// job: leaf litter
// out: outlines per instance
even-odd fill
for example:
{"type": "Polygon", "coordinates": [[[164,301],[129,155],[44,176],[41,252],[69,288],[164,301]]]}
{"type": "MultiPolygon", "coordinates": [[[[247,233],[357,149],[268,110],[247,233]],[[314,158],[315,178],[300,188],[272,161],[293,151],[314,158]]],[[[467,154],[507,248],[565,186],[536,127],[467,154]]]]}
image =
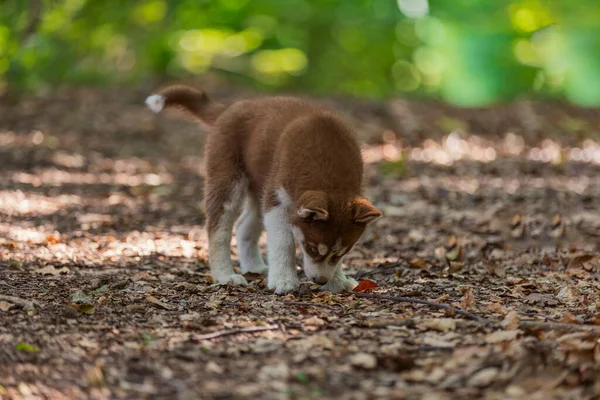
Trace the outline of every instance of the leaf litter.
{"type": "Polygon", "coordinates": [[[356,118],[356,127],[365,142],[367,194],[385,213],[345,258],[347,272],[361,283],[355,292],[337,295],[319,291],[303,277],[300,291],[280,298],[267,291],[264,277],[248,275],[249,287],[212,286],[207,265],[207,241],[201,202],[204,184],[201,150],[205,138],[196,125],[148,113],[139,101],[149,90],[141,87],[138,91],[58,90],[51,99],[27,96],[0,115],[0,206],[0,354],[3,398],[278,398],[290,393],[299,398],[593,398],[600,395],[597,377],[600,372],[600,295],[598,250],[600,233],[600,167],[592,162],[546,163],[529,157],[559,144],[563,153],[597,147],[594,136],[584,139],[560,132],[563,115],[588,121],[588,126],[600,126],[600,116],[557,105],[522,102],[478,111],[414,102],[371,103],[355,100],[332,103],[356,118]],[[472,152],[494,150],[497,158],[483,162],[450,153],[449,134],[472,152]],[[532,112],[552,138],[541,140],[520,118],[532,112]],[[382,140],[382,132],[394,132],[401,161],[384,161],[390,143],[382,140]],[[438,121],[450,118],[465,123],[461,135],[442,130],[438,121]],[[406,129],[397,107],[410,114],[418,128],[406,129]],[[509,146],[519,134],[523,148],[517,153],[509,146]]]}

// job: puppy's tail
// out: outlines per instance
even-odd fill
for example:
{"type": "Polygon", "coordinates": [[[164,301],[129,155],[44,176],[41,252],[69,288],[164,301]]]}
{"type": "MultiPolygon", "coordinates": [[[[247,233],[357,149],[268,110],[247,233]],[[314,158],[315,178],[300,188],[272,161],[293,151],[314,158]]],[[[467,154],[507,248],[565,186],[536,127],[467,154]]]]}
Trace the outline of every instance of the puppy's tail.
{"type": "Polygon", "coordinates": [[[145,102],[148,107],[153,111],[157,113],[166,108],[177,108],[198,119],[208,125],[212,125],[225,108],[224,106],[211,100],[204,92],[188,86],[180,85],[174,85],[165,88],[148,97],[145,102]]]}

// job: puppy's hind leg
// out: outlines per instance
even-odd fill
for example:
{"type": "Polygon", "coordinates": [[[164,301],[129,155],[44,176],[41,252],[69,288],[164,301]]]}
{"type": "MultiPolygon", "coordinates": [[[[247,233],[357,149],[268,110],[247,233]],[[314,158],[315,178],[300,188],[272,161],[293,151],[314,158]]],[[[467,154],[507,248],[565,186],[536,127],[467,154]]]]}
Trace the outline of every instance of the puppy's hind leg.
{"type": "Polygon", "coordinates": [[[247,190],[247,182],[244,178],[238,177],[237,178],[217,181],[211,180],[207,182],[205,194],[209,244],[209,262],[213,281],[217,283],[239,285],[247,285],[246,279],[241,275],[235,273],[232,266],[230,249],[234,222],[239,215],[240,207],[247,190]]]}
{"type": "Polygon", "coordinates": [[[255,197],[249,194],[246,198],[244,209],[236,224],[236,235],[239,259],[243,273],[252,272],[250,273],[266,274],[268,270],[267,266],[260,254],[258,242],[263,229],[258,201],[255,197]]]}

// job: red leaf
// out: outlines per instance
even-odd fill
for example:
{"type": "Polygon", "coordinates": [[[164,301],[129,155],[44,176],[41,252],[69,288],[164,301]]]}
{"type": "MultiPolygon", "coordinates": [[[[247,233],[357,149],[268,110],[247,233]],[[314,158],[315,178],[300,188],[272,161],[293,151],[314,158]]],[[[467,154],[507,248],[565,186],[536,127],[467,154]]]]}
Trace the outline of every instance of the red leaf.
{"type": "Polygon", "coordinates": [[[374,282],[370,280],[366,279],[367,280],[363,280],[358,284],[359,285],[352,290],[355,292],[364,292],[371,289],[376,288],[379,286],[374,282]]]}
{"type": "Polygon", "coordinates": [[[45,240],[46,245],[56,244],[60,243],[60,240],[54,235],[48,235],[45,240]]]}

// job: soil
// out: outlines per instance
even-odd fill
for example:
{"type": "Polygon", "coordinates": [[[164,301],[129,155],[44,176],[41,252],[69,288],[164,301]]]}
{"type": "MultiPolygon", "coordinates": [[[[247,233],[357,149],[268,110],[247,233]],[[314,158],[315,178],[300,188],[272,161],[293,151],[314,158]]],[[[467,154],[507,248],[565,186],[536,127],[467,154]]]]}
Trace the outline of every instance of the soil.
{"type": "MultiPolygon", "coordinates": [[[[397,100],[370,102],[354,99],[319,99],[349,116],[365,144],[367,196],[385,212],[345,260],[346,273],[363,282],[363,292],[336,295],[318,290],[303,277],[300,291],[284,296],[272,295],[259,275],[245,288],[211,284],[202,201],[203,179],[202,151],[203,133],[197,125],[169,114],[156,116],[142,106],[150,88],[64,89],[42,96],[26,95],[0,108],[0,397],[8,399],[151,398],[180,399],[298,399],[321,398],[366,399],[383,398],[412,399],[588,399],[600,397],[600,260],[597,253],[600,240],[600,114],[566,105],[525,101],[484,109],[456,109],[442,104],[397,100]]],[[[233,97],[236,92],[216,91],[219,97],[233,97]]]]}

